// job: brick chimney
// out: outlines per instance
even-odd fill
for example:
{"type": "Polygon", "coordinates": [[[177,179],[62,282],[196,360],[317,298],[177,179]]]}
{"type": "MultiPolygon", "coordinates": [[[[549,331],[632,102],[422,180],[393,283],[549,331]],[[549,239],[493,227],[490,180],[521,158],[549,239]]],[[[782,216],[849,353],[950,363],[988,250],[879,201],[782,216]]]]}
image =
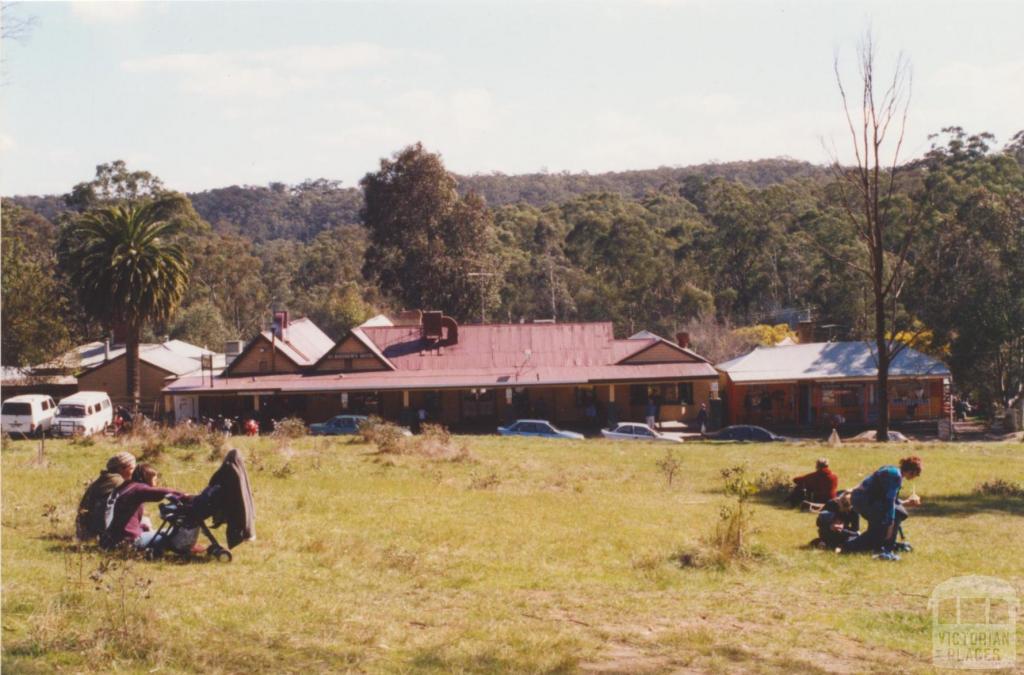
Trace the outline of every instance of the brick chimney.
{"type": "Polygon", "coordinates": [[[797,330],[798,342],[804,344],[815,342],[815,322],[811,320],[805,320],[798,323],[797,330]]]}
{"type": "Polygon", "coordinates": [[[287,335],[287,330],[289,323],[289,314],[287,310],[278,310],[273,312],[272,331],[278,339],[286,339],[287,335]]]}
{"type": "Polygon", "coordinates": [[[690,342],[690,334],[685,331],[681,331],[676,333],[676,341],[679,346],[683,348],[689,348],[690,342]]]}

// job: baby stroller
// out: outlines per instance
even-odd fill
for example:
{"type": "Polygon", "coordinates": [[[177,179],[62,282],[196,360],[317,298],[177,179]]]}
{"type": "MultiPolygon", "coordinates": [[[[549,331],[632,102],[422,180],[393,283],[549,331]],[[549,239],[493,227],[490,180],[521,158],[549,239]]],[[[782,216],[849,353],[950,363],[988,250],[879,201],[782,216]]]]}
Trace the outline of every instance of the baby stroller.
{"type": "Polygon", "coordinates": [[[239,450],[231,449],[207,486],[196,496],[182,498],[170,497],[158,507],[162,522],[143,550],[148,559],[160,558],[168,551],[183,557],[190,556],[201,532],[208,540],[207,555],[221,562],[230,562],[233,558],[230,550],[243,541],[255,539],[253,505],[247,474],[239,450]],[[227,549],[221,545],[211,530],[226,524],[227,549]]]}

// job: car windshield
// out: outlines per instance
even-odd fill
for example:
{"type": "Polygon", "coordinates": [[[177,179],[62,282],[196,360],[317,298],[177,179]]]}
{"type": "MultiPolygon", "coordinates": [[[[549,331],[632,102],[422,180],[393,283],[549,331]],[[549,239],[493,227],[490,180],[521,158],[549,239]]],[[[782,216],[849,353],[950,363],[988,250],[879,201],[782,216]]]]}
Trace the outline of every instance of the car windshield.
{"type": "Polygon", "coordinates": [[[74,404],[64,404],[57,407],[57,415],[63,417],[85,417],[85,406],[74,404]]]}
{"type": "Polygon", "coordinates": [[[2,405],[2,415],[31,415],[31,404],[26,402],[7,402],[2,405]]]}

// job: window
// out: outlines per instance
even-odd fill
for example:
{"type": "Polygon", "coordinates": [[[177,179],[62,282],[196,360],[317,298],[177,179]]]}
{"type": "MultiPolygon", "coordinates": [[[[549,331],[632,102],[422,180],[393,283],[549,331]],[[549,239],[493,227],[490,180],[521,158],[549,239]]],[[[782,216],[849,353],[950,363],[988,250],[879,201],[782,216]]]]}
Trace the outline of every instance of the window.
{"type": "Polygon", "coordinates": [[[648,385],[640,384],[636,384],[634,385],[630,385],[630,403],[634,405],[639,405],[646,404],[649,397],[648,385]]]}
{"type": "Polygon", "coordinates": [[[653,437],[654,435],[652,431],[644,427],[638,426],[635,427],[637,436],[649,437],[653,437]]]}
{"type": "Polygon", "coordinates": [[[32,415],[31,406],[29,403],[17,402],[8,402],[3,404],[2,409],[2,415],[32,415]]]}

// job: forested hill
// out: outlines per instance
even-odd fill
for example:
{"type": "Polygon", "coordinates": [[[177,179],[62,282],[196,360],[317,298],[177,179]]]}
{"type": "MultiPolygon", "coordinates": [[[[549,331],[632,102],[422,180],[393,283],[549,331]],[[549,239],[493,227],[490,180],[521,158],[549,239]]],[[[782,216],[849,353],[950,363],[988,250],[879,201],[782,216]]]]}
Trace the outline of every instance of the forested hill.
{"type": "MultiPolygon", "coordinates": [[[[693,175],[707,179],[718,177],[759,188],[795,179],[826,180],[828,168],[805,162],[783,158],[594,174],[581,173],[485,174],[457,177],[460,192],[475,191],[493,206],[521,203],[539,207],[562,203],[582,194],[608,192],[631,198],[680,185],[693,175]]],[[[359,223],[358,214],[363,202],[360,190],[354,187],[344,187],[340,182],[318,179],[291,186],[276,182],[266,186],[231,186],[188,194],[198,213],[219,231],[234,231],[258,242],[279,239],[309,241],[320,232],[338,225],[359,223]]],[[[61,196],[14,196],[11,201],[53,221],[65,207],[61,196]]]]}
{"type": "Polygon", "coordinates": [[[760,188],[794,179],[828,179],[829,168],[797,160],[779,158],[762,160],[704,164],[685,167],[662,167],[655,169],[592,174],[584,173],[540,173],[516,175],[486,174],[459,177],[460,190],[464,192],[471,190],[480,194],[493,206],[523,202],[535,206],[564,202],[578,195],[600,192],[609,192],[632,198],[681,184],[689,177],[698,176],[707,179],[719,177],[754,187],[760,188]]]}

